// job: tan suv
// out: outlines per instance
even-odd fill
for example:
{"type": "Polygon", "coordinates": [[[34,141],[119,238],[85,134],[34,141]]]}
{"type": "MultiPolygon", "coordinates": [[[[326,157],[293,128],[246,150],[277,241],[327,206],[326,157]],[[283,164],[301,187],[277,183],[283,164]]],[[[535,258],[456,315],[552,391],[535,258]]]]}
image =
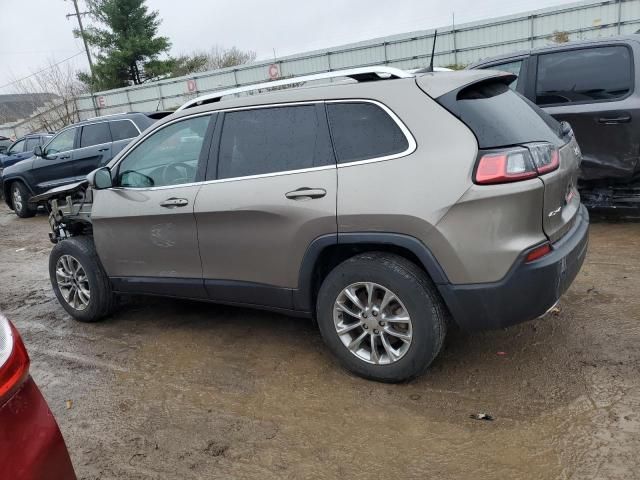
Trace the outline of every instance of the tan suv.
{"type": "Polygon", "coordinates": [[[570,131],[507,87],[513,76],[493,71],[442,72],[414,74],[386,67],[373,67],[278,81],[197,98],[144,132],[106,166],[89,175],[88,182],[50,193],[53,250],[50,259],[51,284],[62,306],[79,321],[95,321],[111,313],[117,294],[152,294],[263,308],[316,319],[325,342],[346,368],[366,378],[398,382],[419,375],[440,352],[449,320],[468,330],[498,328],[542,316],[566,290],[581,267],[587,247],[588,217],[575,188],[581,153],[570,131]],[[340,76],[351,80],[254,94],[260,89],[317,81],[340,76]]]}

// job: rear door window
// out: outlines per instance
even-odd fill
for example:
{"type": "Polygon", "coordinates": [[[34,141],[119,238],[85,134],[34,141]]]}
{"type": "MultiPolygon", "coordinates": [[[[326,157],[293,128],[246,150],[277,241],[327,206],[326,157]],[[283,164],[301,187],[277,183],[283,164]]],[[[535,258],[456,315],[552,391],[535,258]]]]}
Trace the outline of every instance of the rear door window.
{"type": "Polygon", "coordinates": [[[338,163],[343,163],[385,157],[405,152],[410,146],[407,138],[398,125],[380,106],[371,103],[357,102],[346,102],[344,103],[327,103],[327,112],[338,163]]]}
{"type": "Polygon", "coordinates": [[[110,124],[113,141],[117,141],[121,140],[134,138],[140,134],[137,129],[131,121],[127,120],[119,120],[117,121],[111,121],[110,124]]]}
{"type": "Polygon", "coordinates": [[[632,66],[629,48],[623,45],[578,49],[539,55],[536,86],[536,104],[541,105],[552,105],[616,100],[624,97],[632,91],[632,66]]]}
{"type": "Polygon", "coordinates": [[[225,113],[218,158],[218,178],[223,179],[297,170],[334,164],[333,154],[329,134],[321,105],[300,105],[293,106],[252,109],[225,113]]]}
{"type": "Polygon", "coordinates": [[[83,126],[82,128],[80,144],[80,148],[103,144],[111,142],[111,131],[110,133],[108,122],[102,122],[100,123],[92,124],[83,126]]]}

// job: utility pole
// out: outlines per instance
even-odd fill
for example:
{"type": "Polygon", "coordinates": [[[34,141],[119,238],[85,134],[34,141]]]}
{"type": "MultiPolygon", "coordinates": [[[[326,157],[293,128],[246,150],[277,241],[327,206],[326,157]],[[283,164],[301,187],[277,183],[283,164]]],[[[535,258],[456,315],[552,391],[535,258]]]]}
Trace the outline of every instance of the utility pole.
{"type": "Polygon", "coordinates": [[[70,0],[74,3],[75,14],[67,14],[66,17],[68,19],[73,16],[77,17],[80,32],[85,49],[90,70],[92,80],[89,84],[89,88],[94,112],[97,117],[99,114],[94,95],[93,88],[94,71],[93,64],[90,52],[85,36],[84,29],[82,21],[82,16],[87,14],[90,12],[80,12],[78,5],[77,0],[70,0]]]}
{"type": "Polygon", "coordinates": [[[77,0],[70,0],[73,2],[76,14],[66,14],[67,19],[73,16],[77,17],[80,33],[82,38],[86,53],[90,69],[91,74],[92,78],[94,74],[93,68],[93,64],[89,48],[85,38],[84,29],[83,24],[81,19],[82,15],[88,14],[88,12],[80,12],[78,5],[77,0]]]}

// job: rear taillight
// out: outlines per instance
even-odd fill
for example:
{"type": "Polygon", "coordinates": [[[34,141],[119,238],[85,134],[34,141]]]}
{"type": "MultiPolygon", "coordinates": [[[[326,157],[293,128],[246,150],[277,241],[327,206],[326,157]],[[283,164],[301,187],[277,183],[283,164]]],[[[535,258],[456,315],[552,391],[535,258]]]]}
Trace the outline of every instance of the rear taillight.
{"type": "Polygon", "coordinates": [[[478,184],[495,184],[519,181],[530,179],[557,169],[559,165],[559,153],[556,147],[547,143],[533,143],[519,147],[515,147],[502,150],[482,153],[477,163],[474,180],[478,184]]]}
{"type": "Polygon", "coordinates": [[[0,315],[0,403],[7,399],[8,395],[18,387],[26,378],[28,374],[30,361],[23,342],[19,334],[13,325],[4,317],[0,315]]]}

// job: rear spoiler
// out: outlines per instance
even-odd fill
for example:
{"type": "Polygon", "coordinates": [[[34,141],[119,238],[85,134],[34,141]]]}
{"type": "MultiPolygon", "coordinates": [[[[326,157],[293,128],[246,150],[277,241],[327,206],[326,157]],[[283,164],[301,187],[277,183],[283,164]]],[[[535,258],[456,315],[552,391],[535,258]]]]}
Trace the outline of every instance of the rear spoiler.
{"type": "Polygon", "coordinates": [[[474,84],[492,79],[508,83],[518,77],[511,73],[494,70],[465,70],[463,71],[439,72],[437,74],[431,73],[416,77],[416,81],[419,87],[432,98],[435,99],[452,91],[459,90],[474,84]]]}

